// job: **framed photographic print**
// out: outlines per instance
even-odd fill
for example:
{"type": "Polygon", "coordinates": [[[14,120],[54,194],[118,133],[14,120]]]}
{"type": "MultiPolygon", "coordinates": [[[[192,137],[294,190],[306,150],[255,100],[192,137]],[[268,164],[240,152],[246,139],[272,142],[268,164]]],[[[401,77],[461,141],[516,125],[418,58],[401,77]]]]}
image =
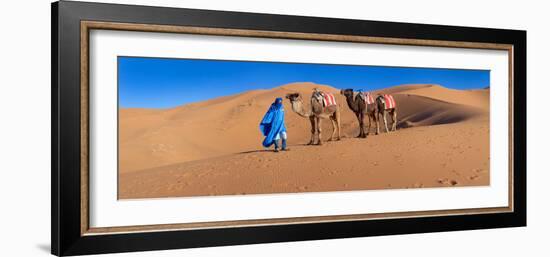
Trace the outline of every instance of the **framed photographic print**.
{"type": "Polygon", "coordinates": [[[323,18],[61,1],[52,6],[52,254],[72,255],[230,245],[522,226],[526,226],[526,31],[323,18]]]}

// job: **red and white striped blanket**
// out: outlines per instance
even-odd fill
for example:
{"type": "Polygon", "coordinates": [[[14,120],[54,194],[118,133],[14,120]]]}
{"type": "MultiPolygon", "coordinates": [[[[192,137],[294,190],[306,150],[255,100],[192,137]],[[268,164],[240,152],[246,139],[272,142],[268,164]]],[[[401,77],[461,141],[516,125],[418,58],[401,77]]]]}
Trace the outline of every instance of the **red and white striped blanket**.
{"type": "Polygon", "coordinates": [[[386,109],[396,108],[396,103],[392,95],[386,94],[383,95],[386,105],[385,104],[386,109]]]}
{"type": "Polygon", "coordinates": [[[363,93],[363,98],[366,104],[371,104],[375,103],[374,99],[371,93],[367,92],[363,92],[362,95],[363,93]]]}
{"type": "Polygon", "coordinates": [[[323,103],[325,107],[326,107],[338,104],[336,102],[335,96],[331,93],[324,92],[322,93],[323,97],[323,103]]]}

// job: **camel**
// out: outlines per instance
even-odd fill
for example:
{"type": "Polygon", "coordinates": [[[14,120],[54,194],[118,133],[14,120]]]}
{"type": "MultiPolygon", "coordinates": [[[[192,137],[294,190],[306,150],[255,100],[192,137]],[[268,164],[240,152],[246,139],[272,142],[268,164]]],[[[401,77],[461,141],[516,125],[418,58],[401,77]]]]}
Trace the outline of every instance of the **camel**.
{"type": "Polygon", "coordinates": [[[380,134],[379,133],[378,111],[378,107],[376,103],[367,104],[362,96],[361,97],[362,92],[359,92],[354,98],[354,93],[352,89],[344,89],[340,91],[340,94],[344,95],[349,108],[354,112],[358,120],[359,126],[359,133],[358,138],[365,138],[370,133],[371,127],[372,122],[376,122],[376,135],[380,134]],[[366,134],[364,127],[364,118],[365,114],[367,116],[369,121],[369,125],[366,134]]]}
{"type": "Polygon", "coordinates": [[[312,95],[311,100],[311,110],[304,110],[304,106],[302,98],[300,93],[290,93],[285,96],[290,101],[291,105],[293,111],[303,118],[307,118],[310,120],[311,128],[311,138],[308,145],[322,145],[321,138],[321,129],[322,119],[330,119],[332,123],[332,127],[333,129],[331,137],[328,141],[332,141],[338,132],[336,140],[340,140],[340,113],[338,105],[334,105],[326,107],[323,106],[322,99],[321,100],[317,98],[312,95]]]}
{"type": "Polygon", "coordinates": [[[392,120],[392,127],[391,131],[396,131],[397,121],[397,115],[396,106],[393,107],[395,108],[390,108],[386,109],[386,104],[387,104],[383,96],[382,95],[378,95],[376,99],[376,100],[378,107],[378,114],[383,116],[384,126],[385,124],[386,133],[388,133],[389,132],[387,123],[386,114],[387,113],[391,114],[392,120]]]}

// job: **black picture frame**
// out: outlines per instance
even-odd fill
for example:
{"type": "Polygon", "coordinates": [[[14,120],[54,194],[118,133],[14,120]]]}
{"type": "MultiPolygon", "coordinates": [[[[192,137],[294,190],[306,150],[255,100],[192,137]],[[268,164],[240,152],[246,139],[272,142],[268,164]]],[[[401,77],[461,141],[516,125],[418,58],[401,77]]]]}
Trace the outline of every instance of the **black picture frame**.
{"type": "Polygon", "coordinates": [[[52,4],[52,39],[52,75],[51,79],[52,101],[52,134],[51,193],[52,197],[51,216],[51,253],[59,256],[200,247],[356,237],[463,230],[526,226],[526,31],[448,26],[372,21],[247,13],[158,7],[62,1],[52,4]],[[90,235],[81,235],[81,161],[80,60],[81,20],[147,24],[274,31],[414,39],[492,43],[513,45],[513,147],[513,194],[514,212],[371,220],[225,228],[151,232],[142,232],[90,235]]]}

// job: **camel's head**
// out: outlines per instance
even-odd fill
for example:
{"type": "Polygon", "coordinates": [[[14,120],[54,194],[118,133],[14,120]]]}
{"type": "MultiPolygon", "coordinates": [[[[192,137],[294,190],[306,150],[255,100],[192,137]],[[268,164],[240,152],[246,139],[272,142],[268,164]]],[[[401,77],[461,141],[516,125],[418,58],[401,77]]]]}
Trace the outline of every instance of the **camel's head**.
{"type": "Polygon", "coordinates": [[[342,89],[340,92],[340,94],[345,96],[347,97],[351,96],[352,98],[353,94],[353,89],[342,89]]]}
{"type": "Polygon", "coordinates": [[[290,102],[292,102],[301,101],[302,99],[301,95],[299,94],[301,93],[290,93],[288,94],[284,97],[290,100],[290,102]]]}

